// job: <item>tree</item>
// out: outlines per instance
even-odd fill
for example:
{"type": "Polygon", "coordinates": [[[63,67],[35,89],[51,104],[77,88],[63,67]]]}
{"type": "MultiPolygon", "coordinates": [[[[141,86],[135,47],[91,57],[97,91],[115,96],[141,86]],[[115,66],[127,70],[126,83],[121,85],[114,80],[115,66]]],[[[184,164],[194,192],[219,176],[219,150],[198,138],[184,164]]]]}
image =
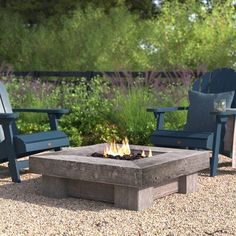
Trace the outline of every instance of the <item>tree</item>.
{"type": "Polygon", "coordinates": [[[18,14],[22,16],[25,22],[32,24],[38,23],[44,19],[47,19],[52,17],[57,20],[64,15],[69,15],[78,7],[84,10],[90,5],[96,8],[104,8],[105,12],[109,13],[110,9],[118,6],[125,5],[129,10],[138,14],[143,18],[150,18],[156,13],[157,7],[152,0],[101,0],[41,0],[0,0],[0,8],[3,8],[9,11],[17,12],[18,14]]]}
{"type": "Polygon", "coordinates": [[[78,0],[0,0],[0,6],[1,8],[5,8],[6,10],[15,12],[22,16],[25,21],[26,22],[32,24],[38,23],[40,20],[54,16],[56,19],[61,17],[61,16],[65,14],[69,14],[76,8],[78,4],[78,0]]]}

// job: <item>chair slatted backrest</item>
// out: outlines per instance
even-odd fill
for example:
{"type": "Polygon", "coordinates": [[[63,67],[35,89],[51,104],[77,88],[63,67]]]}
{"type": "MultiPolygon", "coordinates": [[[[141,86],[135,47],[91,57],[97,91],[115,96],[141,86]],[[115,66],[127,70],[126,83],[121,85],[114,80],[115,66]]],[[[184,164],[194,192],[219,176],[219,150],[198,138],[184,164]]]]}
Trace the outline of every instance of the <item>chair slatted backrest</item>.
{"type": "MultiPolygon", "coordinates": [[[[225,68],[221,68],[205,74],[199,79],[194,82],[193,86],[193,90],[205,93],[220,93],[224,92],[235,91],[235,93],[231,106],[231,108],[236,108],[236,72],[232,69],[225,68]]],[[[232,116],[228,121],[226,125],[226,130],[224,126],[223,128],[222,135],[224,137],[221,141],[221,148],[220,153],[225,154],[232,151],[233,140],[234,130],[234,120],[232,116]]]]}
{"type": "MultiPolygon", "coordinates": [[[[205,93],[219,93],[232,91],[236,91],[236,73],[233,69],[223,68],[222,69],[218,69],[211,72],[209,72],[205,74],[199,79],[194,82],[192,90],[197,91],[205,93]]],[[[232,108],[236,108],[236,95],[235,95],[231,106],[232,108]]]]}
{"type": "MultiPolygon", "coordinates": [[[[12,108],[10,104],[8,94],[2,82],[0,82],[0,113],[12,113],[12,108]]],[[[0,124],[0,142],[1,142],[5,139],[2,127],[0,124]]]]}

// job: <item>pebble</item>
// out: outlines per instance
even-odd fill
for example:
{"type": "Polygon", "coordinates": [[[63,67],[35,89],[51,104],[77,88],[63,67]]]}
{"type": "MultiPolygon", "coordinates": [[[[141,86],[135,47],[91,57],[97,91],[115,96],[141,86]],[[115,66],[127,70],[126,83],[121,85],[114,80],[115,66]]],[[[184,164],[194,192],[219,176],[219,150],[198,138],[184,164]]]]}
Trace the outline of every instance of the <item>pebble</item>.
{"type": "Polygon", "coordinates": [[[9,177],[5,175],[0,175],[0,236],[14,235],[21,236],[27,235],[64,236],[76,235],[91,236],[150,236],[188,236],[202,235],[211,236],[228,235],[236,235],[236,170],[231,168],[229,163],[232,160],[221,156],[221,162],[218,176],[213,178],[209,177],[209,171],[204,171],[199,173],[199,182],[197,191],[189,194],[173,194],[156,200],[152,207],[144,211],[138,212],[115,208],[111,204],[74,198],[58,199],[47,198],[42,196],[40,188],[41,184],[41,176],[27,172],[22,174],[22,183],[18,184],[12,183],[9,177]]]}

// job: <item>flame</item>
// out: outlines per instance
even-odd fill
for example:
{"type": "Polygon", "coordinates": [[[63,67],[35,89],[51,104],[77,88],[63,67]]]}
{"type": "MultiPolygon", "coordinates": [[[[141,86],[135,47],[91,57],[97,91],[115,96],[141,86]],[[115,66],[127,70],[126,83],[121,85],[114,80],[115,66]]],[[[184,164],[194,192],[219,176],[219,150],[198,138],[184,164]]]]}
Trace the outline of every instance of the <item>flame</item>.
{"type": "Polygon", "coordinates": [[[144,150],[143,150],[141,154],[142,157],[152,157],[152,153],[151,149],[149,149],[148,154],[147,156],[144,150]]]}
{"type": "Polygon", "coordinates": [[[152,152],[150,148],[149,150],[148,157],[152,157],[152,152]]]}
{"type": "Polygon", "coordinates": [[[141,154],[142,157],[146,157],[145,151],[143,150],[141,154]]]}
{"type": "MultiPolygon", "coordinates": [[[[128,139],[126,136],[125,138],[122,142],[122,145],[116,144],[116,141],[114,141],[106,145],[103,155],[106,157],[111,156],[122,156],[120,157],[126,156],[130,156],[131,154],[131,152],[128,139]]],[[[152,157],[152,150],[151,152],[150,148],[147,155],[144,150],[142,151],[141,156],[144,157],[152,157]]]]}
{"type": "Polygon", "coordinates": [[[113,156],[117,156],[120,155],[118,156],[130,155],[131,153],[129,145],[129,140],[128,142],[127,136],[122,142],[122,146],[119,145],[114,141],[106,146],[105,150],[104,151],[104,156],[107,157],[109,155],[113,156]]]}

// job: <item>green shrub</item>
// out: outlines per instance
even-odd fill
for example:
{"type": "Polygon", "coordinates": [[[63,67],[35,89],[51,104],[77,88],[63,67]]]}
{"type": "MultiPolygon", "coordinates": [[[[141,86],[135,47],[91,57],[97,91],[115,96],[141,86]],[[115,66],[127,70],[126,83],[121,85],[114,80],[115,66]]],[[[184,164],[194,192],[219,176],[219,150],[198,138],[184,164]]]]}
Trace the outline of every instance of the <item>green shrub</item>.
{"type": "Polygon", "coordinates": [[[189,0],[184,3],[175,0],[171,1],[164,1],[160,16],[150,19],[142,19],[137,15],[131,13],[124,7],[111,8],[107,13],[101,8],[88,7],[84,10],[76,9],[70,17],[64,16],[57,20],[51,18],[29,28],[15,12],[0,11],[0,26],[1,30],[0,43],[0,61],[11,63],[16,70],[76,70],[87,71],[146,70],[171,70],[181,68],[195,69],[200,65],[206,65],[208,70],[220,67],[235,67],[236,50],[235,9],[232,5],[232,0],[216,3],[213,9],[209,12],[198,0],[189,0]]]}
{"type": "Polygon", "coordinates": [[[235,67],[235,58],[236,42],[235,19],[236,15],[234,6],[232,5],[232,1],[218,2],[210,12],[208,9],[202,7],[200,1],[190,0],[183,4],[175,0],[171,1],[167,1],[166,0],[162,8],[162,16],[152,20],[146,26],[151,28],[147,31],[149,33],[146,38],[146,44],[151,45],[155,50],[150,55],[150,57],[152,68],[157,68],[171,70],[178,68],[190,68],[195,69],[200,65],[205,65],[209,69],[214,69],[220,67],[235,67]]]}
{"type": "MultiPolygon", "coordinates": [[[[108,85],[100,78],[93,78],[90,83],[87,83],[85,79],[81,79],[79,85],[75,86],[64,85],[62,89],[64,94],[64,106],[70,109],[70,115],[64,116],[61,122],[61,126],[70,136],[71,132],[73,137],[77,134],[82,136],[82,144],[84,145],[94,143],[100,141],[95,133],[95,131],[98,125],[102,125],[106,123],[105,119],[105,115],[111,108],[111,104],[106,96],[110,90],[108,85]]],[[[72,145],[77,145],[73,138],[71,141],[72,145]]]]}

